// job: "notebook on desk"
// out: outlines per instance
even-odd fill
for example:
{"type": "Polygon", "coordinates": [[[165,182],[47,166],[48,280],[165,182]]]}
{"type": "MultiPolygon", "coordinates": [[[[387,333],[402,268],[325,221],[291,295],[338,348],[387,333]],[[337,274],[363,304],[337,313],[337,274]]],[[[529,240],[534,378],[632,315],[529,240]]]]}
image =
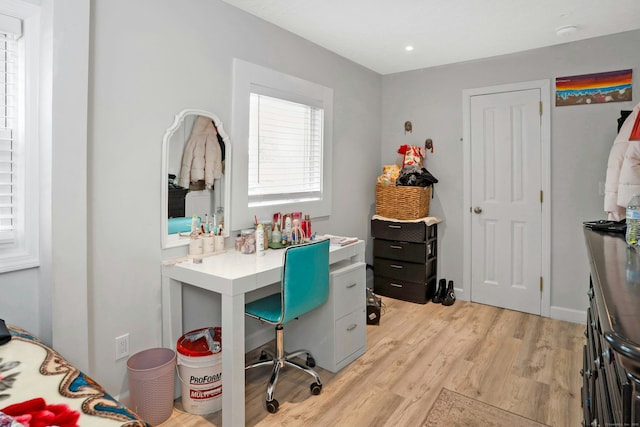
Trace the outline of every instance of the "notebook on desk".
{"type": "Polygon", "coordinates": [[[328,234],[323,237],[328,238],[329,238],[332,245],[337,245],[344,246],[358,242],[359,239],[356,237],[350,237],[331,235],[328,234]]]}

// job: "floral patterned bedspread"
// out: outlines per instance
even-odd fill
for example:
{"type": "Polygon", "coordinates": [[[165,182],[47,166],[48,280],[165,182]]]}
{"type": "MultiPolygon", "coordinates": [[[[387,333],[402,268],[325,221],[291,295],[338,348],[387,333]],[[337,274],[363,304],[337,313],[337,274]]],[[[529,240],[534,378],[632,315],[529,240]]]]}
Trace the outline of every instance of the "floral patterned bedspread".
{"type": "Polygon", "coordinates": [[[98,384],[89,377],[66,361],[61,355],[24,330],[14,327],[8,327],[13,339],[0,347],[0,427],[9,426],[21,426],[35,427],[48,426],[71,427],[79,426],[100,427],[150,427],[147,423],[140,419],[137,415],[111,396],[98,384]]]}

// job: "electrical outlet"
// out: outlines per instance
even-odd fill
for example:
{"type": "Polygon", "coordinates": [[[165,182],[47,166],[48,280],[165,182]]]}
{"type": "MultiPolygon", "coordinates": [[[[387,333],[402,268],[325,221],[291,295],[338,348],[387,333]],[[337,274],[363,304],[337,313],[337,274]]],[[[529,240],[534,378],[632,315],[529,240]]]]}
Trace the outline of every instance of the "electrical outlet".
{"type": "Polygon", "coordinates": [[[129,356],[129,334],[127,333],[115,338],[115,359],[116,361],[129,356]]]}

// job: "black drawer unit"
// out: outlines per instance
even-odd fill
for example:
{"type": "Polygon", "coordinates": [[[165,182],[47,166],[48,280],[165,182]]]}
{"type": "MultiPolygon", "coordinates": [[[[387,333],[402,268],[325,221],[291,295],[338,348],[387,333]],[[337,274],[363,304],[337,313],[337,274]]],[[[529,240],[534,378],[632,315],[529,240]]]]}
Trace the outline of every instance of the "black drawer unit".
{"type": "Polygon", "coordinates": [[[430,300],[436,290],[437,256],[437,224],[428,226],[423,222],[406,222],[371,219],[371,227],[373,240],[374,262],[374,293],[390,297],[423,304],[430,300]]]}
{"type": "Polygon", "coordinates": [[[626,244],[624,236],[597,232],[584,228],[591,271],[588,293],[587,322],[585,330],[586,340],[583,351],[583,366],[580,372],[583,378],[581,391],[583,415],[583,426],[640,426],[640,328],[640,288],[634,274],[638,273],[640,254],[626,244]]]}
{"type": "Polygon", "coordinates": [[[583,368],[581,372],[584,379],[581,392],[584,417],[586,425],[608,425],[631,426],[632,397],[633,387],[625,370],[602,334],[598,306],[594,293],[593,282],[592,282],[588,293],[590,302],[587,312],[587,323],[585,333],[587,341],[584,351],[583,368]]]}
{"type": "Polygon", "coordinates": [[[173,188],[169,187],[168,192],[168,218],[180,218],[185,217],[185,198],[189,190],[185,188],[173,188]]]}

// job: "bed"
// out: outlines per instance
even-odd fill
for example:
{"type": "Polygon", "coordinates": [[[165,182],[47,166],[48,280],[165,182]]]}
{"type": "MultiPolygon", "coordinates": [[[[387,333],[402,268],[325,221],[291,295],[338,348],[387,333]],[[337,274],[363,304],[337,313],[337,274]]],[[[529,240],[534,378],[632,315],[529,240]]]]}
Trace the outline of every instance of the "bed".
{"type": "Polygon", "coordinates": [[[100,385],[72,365],[57,352],[26,331],[13,326],[8,326],[0,342],[0,358],[0,427],[17,427],[22,426],[37,427],[55,425],[61,427],[87,426],[92,427],[151,427],[132,411],[107,393],[100,385]]]}

